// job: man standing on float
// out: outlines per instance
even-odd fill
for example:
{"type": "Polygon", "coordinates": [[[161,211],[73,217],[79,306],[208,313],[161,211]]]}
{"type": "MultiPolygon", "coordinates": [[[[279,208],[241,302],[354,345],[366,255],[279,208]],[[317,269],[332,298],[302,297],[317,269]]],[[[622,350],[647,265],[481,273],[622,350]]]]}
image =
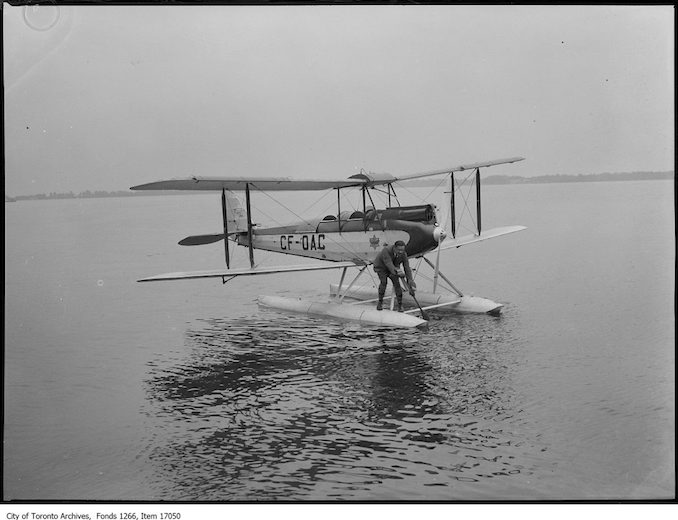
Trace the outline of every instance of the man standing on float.
{"type": "Polygon", "coordinates": [[[389,277],[393,284],[396,295],[397,307],[397,312],[403,312],[402,301],[403,296],[399,278],[406,278],[410,293],[413,295],[416,285],[412,279],[412,274],[407,255],[405,251],[405,244],[402,240],[398,240],[391,246],[384,247],[374,260],[374,270],[380,278],[380,284],[378,290],[378,294],[379,298],[377,306],[377,310],[383,310],[383,301],[389,277]],[[404,270],[398,269],[401,264],[404,270]]]}

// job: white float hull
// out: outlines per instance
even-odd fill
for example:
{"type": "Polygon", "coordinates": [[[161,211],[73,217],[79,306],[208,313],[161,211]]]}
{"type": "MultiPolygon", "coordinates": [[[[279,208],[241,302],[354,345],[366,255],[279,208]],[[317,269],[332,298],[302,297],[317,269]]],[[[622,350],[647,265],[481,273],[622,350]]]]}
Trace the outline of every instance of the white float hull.
{"type": "Polygon", "coordinates": [[[351,321],[366,325],[371,325],[402,328],[421,328],[426,326],[428,322],[412,315],[387,310],[377,311],[375,307],[370,307],[363,305],[357,305],[333,303],[326,303],[275,296],[260,296],[257,301],[261,305],[279,310],[333,318],[345,321],[351,321]]]}
{"type": "MultiPolygon", "coordinates": [[[[419,303],[423,307],[445,304],[449,304],[439,308],[459,313],[493,314],[495,315],[500,313],[502,306],[503,305],[488,299],[479,297],[465,295],[460,297],[456,295],[448,293],[433,293],[421,291],[416,291],[415,295],[419,303]]],[[[361,300],[370,300],[378,298],[378,292],[376,287],[363,286],[361,287],[352,287],[345,296],[349,298],[361,300]]],[[[416,306],[414,299],[405,291],[403,291],[403,303],[409,306],[416,306]]],[[[338,288],[338,284],[330,284],[330,296],[336,296],[338,288]]],[[[388,301],[391,297],[387,293],[385,300],[388,301]]]]}

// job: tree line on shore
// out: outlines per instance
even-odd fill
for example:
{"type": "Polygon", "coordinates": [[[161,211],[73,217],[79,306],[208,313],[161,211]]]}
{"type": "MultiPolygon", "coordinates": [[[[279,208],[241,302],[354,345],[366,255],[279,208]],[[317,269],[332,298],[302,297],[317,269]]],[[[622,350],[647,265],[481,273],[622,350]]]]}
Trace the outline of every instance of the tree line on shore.
{"type": "MultiPolygon", "coordinates": [[[[140,196],[176,195],[186,194],[186,192],[171,191],[137,192],[128,190],[106,191],[101,190],[93,191],[88,190],[77,194],[71,191],[64,193],[51,192],[47,194],[21,195],[11,197],[5,194],[5,202],[24,200],[47,200],[68,199],[91,198],[121,197],[140,196]]],[[[190,192],[197,194],[201,192],[190,192]]]]}
{"type": "MultiPolygon", "coordinates": [[[[665,171],[661,172],[635,172],[617,173],[548,175],[532,177],[510,176],[495,175],[486,177],[482,180],[483,185],[527,184],[544,183],[594,182],[617,181],[652,180],[669,180],[674,179],[674,171],[665,171]]],[[[47,194],[21,195],[11,197],[5,194],[5,202],[9,202],[21,200],[48,200],[86,198],[121,197],[140,196],[183,195],[188,193],[199,194],[203,192],[167,191],[134,191],[128,190],[106,191],[101,190],[93,191],[88,190],[77,194],[71,191],[64,193],[51,192],[47,194]]],[[[437,186],[441,180],[422,180],[409,182],[409,186],[437,186]]]]}

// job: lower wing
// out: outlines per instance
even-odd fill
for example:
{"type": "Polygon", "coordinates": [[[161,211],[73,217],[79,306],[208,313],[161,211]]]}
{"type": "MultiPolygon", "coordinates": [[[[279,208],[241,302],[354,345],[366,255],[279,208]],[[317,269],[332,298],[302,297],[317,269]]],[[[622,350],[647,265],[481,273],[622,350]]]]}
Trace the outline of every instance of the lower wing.
{"type": "Polygon", "coordinates": [[[521,231],[527,228],[524,226],[504,226],[483,231],[481,235],[477,235],[473,234],[451,239],[445,239],[440,247],[441,250],[455,248],[493,238],[520,231],[521,231]]]}
{"type": "Polygon", "coordinates": [[[351,267],[355,267],[359,265],[349,261],[344,262],[336,262],[325,264],[313,264],[290,266],[276,266],[264,268],[218,269],[220,270],[200,271],[178,272],[162,274],[137,280],[138,282],[161,281],[188,279],[213,278],[221,278],[241,276],[269,274],[332,269],[351,267]]]}

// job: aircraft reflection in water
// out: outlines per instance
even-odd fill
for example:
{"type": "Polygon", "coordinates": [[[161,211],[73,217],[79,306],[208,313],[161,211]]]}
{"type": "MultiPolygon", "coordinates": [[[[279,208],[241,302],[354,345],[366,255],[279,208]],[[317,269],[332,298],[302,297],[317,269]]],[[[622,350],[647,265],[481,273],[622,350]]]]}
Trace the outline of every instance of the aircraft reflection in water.
{"type": "Polygon", "coordinates": [[[351,328],[331,323],[319,332],[308,317],[281,318],[272,313],[264,319],[210,320],[187,332],[188,360],[160,361],[150,370],[148,419],[159,433],[152,442],[155,446],[149,458],[156,467],[159,482],[172,482],[166,493],[174,498],[209,500],[276,499],[392,499],[415,495],[421,498],[463,498],[476,496],[474,487],[458,487],[495,479],[507,479],[533,471],[525,453],[534,451],[534,445],[520,448],[526,441],[520,430],[520,413],[512,408],[513,393],[506,372],[512,362],[510,350],[501,347],[511,340],[502,322],[469,315],[453,325],[439,320],[440,331],[414,336],[402,331],[351,328]]]}

